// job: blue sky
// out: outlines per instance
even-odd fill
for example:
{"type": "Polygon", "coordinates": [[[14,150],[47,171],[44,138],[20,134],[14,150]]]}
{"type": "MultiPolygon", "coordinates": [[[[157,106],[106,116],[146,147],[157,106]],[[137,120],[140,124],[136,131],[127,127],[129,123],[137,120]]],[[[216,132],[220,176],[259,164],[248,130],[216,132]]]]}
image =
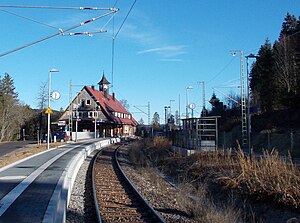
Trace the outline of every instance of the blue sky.
{"type": "MultiPolygon", "coordinates": [[[[166,0],[162,1],[154,0],[148,1],[138,0],[115,40],[114,67],[114,74],[112,79],[112,34],[117,31],[134,1],[122,1],[118,0],[116,7],[120,9],[112,20],[105,26],[111,17],[108,16],[76,29],[70,32],[95,31],[105,27],[106,33],[97,34],[92,37],[86,35],[68,36],[58,36],[0,58],[0,75],[3,76],[5,72],[9,73],[14,80],[16,89],[22,102],[29,105],[33,108],[37,108],[37,97],[41,84],[47,82],[48,72],[51,68],[57,68],[61,72],[52,74],[52,89],[61,92],[61,99],[52,102],[52,109],[66,108],[69,102],[69,83],[71,79],[74,85],[73,96],[81,89],[81,85],[96,85],[104,71],[108,80],[114,83],[112,90],[118,99],[126,99],[130,106],[130,110],[138,121],[141,117],[147,124],[147,116],[138,112],[136,105],[147,113],[147,108],[143,106],[150,102],[151,106],[151,120],[154,112],[158,112],[164,123],[164,106],[169,105],[171,100],[176,100],[171,105],[173,112],[179,109],[179,94],[181,113],[185,113],[186,97],[186,87],[192,85],[193,89],[188,91],[189,95],[189,102],[193,102],[197,105],[194,114],[198,117],[202,104],[202,90],[199,81],[205,81],[206,107],[210,108],[208,102],[213,92],[213,87],[219,99],[224,100],[224,96],[219,91],[227,95],[230,91],[239,92],[238,88],[227,88],[239,84],[240,71],[239,58],[232,58],[230,50],[243,50],[244,54],[256,53],[267,38],[273,43],[278,37],[283,20],[287,12],[299,16],[300,1],[296,0],[254,0],[250,1],[230,0],[166,0]]],[[[0,54],[26,44],[58,32],[58,28],[65,29],[107,12],[108,11],[98,11],[0,8],[13,13],[24,16],[48,25],[43,25],[0,11],[0,25],[1,29],[0,42],[0,54]]],[[[1,0],[1,5],[85,6],[104,7],[113,7],[116,0],[93,0],[63,1],[51,0],[52,1],[22,0],[15,1],[1,0]]]]}

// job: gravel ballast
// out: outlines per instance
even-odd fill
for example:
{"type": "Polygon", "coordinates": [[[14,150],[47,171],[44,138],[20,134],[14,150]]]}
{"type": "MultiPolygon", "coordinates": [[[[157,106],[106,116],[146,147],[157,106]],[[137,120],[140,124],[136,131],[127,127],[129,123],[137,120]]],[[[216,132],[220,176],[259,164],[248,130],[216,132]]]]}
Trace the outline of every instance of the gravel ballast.
{"type": "MultiPolygon", "coordinates": [[[[127,148],[123,147],[121,151],[122,156],[119,160],[123,170],[127,176],[147,201],[167,222],[194,222],[177,202],[176,198],[179,189],[166,182],[154,169],[136,169],[132,166],[130,164],[127,159],[127,148]]],[[[95,153],[93,153],[83,163],[76,177],[76,178],[71,195],[70,202],[68,208],[66,222],[72,223],[75,222],[97,222],[92,191],[92,178],[91,176],[92,160],[95,153]]]]}
{"type": "Polygon", "coordinates": [[[92,163],[93,157],[97,151],[95,151],[87,157],[79,170],[74,183],[67,212],[66,219],[66,223],[84,223],[97,222],[97,218],[95,210],[93,197],[92,186],[92,167],[93,161],[92,163]]]}

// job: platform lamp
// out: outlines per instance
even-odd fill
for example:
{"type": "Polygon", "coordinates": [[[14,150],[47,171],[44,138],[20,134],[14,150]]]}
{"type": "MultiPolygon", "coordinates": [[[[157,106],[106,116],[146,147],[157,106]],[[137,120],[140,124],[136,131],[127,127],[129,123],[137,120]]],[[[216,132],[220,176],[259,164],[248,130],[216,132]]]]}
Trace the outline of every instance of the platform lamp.
{"type": "Polygon", "coordinates": [[[54,68],[53,68],[49,71],[48,76],[48,106],[47,113],[48,117],[47,130],[47,150],[49,150],[50,130],[50,123],[51,119],[50,114],[51,116],[50,101],[50,96],[51,92],[50,94],[51,88],[51,73],[55,72],[59,72],[59,70],[54,68]]]}
{"type": "Polygon", "coordinates": [[[189,102],[188,103],[189,99],[188,94],[188,90],[190,90],[194,88],[192,86],[188,86],[187,88],[186,86],[186,118],[189,118],[189,110],[188,106],[189,102]]]}
{"type": "Polygon", "coordinates": [[[94,112],[93,116],[94,122],[94,137],[96,140],[97,136],[97,122],[98,114],[97,109],[99,101],[98,100],[94,101],[96,102],[96,104],[94,108],[94,112]]]}

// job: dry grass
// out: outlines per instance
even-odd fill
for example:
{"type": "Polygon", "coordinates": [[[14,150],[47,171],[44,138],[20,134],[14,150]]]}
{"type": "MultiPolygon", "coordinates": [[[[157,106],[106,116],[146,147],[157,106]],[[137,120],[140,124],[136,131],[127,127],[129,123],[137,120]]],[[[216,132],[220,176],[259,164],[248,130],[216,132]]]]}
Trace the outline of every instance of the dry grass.
{"type": "Polygon", "coordinates": [[[234,154],[231,150],[225,150],[210,152],[203,152],[195,154],[194,160],[198,160],[188,169],[200,169],[210,172],[213,170],[217,181],[228,188],[234,189],[238,189],[241,193],[255,197],[255,199],[270,200],[274,202],[292,207],[296,209],[300,208],[300,175],[299,170],[292,162],[290,157],[283,159],[276,150],[269,152],[266,149],[261,156],[256,156],[252,154],[253,158],[251,159],[243,153],[242,149],[238,149],[234,154]]]}
{"type": "Polygon", "coordinates": [[[197,189],[190,184],[185,184],[180,187],[180,191],[177,196],[177,200],[182,206],[188,214],[194,218],[197,222],[210,223],[234,223],[243,222],[242,217],[241,211],[233,207],[233,205],[228,204],[221,207],[214,204],[213,200],[209,194],[206,185],[202,185],[197,189]]]}
{"type": "Polygon", "coordinates": [[[231,188],[239,188],[244,193],[254,196],[258,199],[265,199],[270,200],[293,207],[297,209],[300,207],[300,175],[298,170],[291,161],[290,157],[284,159],[277,154],[279,153],[275,150],[269,153],[267,150],[263,151],[263,155],[259,157],[255,157],[251,160],[245,156],[242,150],[238,150],[237,157],[237,167],[235,173],[228,176],[224,176],[219,178],[225,185],[231,188]]]}
{"type": "Polygon", "coordinates": [[[129,152],[129,160],[133,163],[139,166],[146,167],[157,167],[164,157],[168,156],[170,147],[171,147],[171,143],[167,138],[163,137],[154,137],[153,140],[151,139],[144,140],[133,143],[131,145],[129,152]]]}
{"type": "Polygon", "coordinates": [[[153,146],[156,148],[163,149],[161,150],[168,149],[171,147],[172,144],[171,141],[170,141],[165,137],[154,137],[153,140],[153,146]]]}
{"type": "MultiPolygon", "coordinates": [[[[168,144],[162,139],[156,139],[155,144],[153,141],[142,144],[143,158],[159,169],[183,184],[188,183],[194,187],[184,187],[180,194],[182,203],[188,213],[200,222],[241,222],[241,215],[244,221],[249,222],[249,219],[254,222],[259,221],[267,216],[272,219],[272,211],[265,212],[266,216],[258,210],[246,208],[252,205],[256,205],[254,201],[261,201],[260,204],[264,206],[273,207],[278,205],[298,212],[300,207],[300,173],[299,168],[292,163],[290,157],[283,159],[275,149],[272,152],[264,151],[261,156],[256,156],[252,153],[252,159],[245,155],[241,149],[235,150],[223,150],[208,152],[200,152],[187,157],[183,157],[165,152],[168,144]],[[236,209],[233,201],[227,202],[226,193],[232,193],[236,200],[235,201],[239,200],[236,205],[240,204],[243,211],[236,209]],[[228,189],[223,193],[219,191],[224,187],[228,189]],[[207,190],[212,190],[213,200],[207,190]],[[209,185],[209,188],[201,186],[205,184],[209,185]],[[238,202],[246,202],[248,203],[242,204],[238,202]],[[218,201],[219,196],[221,200],[218,201]]],[[[282,217],[289,216],[293,216],[293,213],[287,213],[282,209],[282,217]]],[[[136,151],[140,151],[137,145],[136,151]]]]}
{"type": "MultiPolygon", "coordinates": [[[[194,221],[206,223],[232,223],[243,222],[241,219],[241,211],[228,204],[220,206],[213,203],[213,200],[207,192],[206,186],[202,186],[197,189],[191,184],[182,184],[179,191],[180,191],[175,198],[185,212],[189,214],[194,221]]],[[[156,137],[151,141],[147,140],[130,145],[129,156],[130,161],[136,164],[140,167],[148,167],[139,169],[142,175],[150,179],[151,183],[161,190],[167,192],[163,185],[165,185],[162,178],[157,176],[154,169],[158,164],[169,156],[172,156],[172,159],[176,158],[178,162],[174,161],[172,163],[179,169],[181,169],[180,164],[181,160],[172,153],[167,152],[171,146],[170,141],[163,137],[156,137]],[[140,165],[143,163],[149,163],[146,165],[140,165]]],[[[229,160],[230,154],[224,151],[223,155],[216,153],[201,153],[193,155],[191,161],[187,165],[192,169],[201,164],[211,166],[215,166],[216,162],[223,163],[225,158],[229,160]],[[204,161],[205,159],[205,164],[199,160],[200,155],[204,161]]],[[[188,181],[188,173],[184,173],[185,177],[181,181],[188,181]]],[[[164,167],[160,166],[158,167],[161,169],[164,167]]]]}
{"type": "MultiPolygon", "coordinates": [[[[47,149],[47,144],[44,144],[40,145],[30,146],[28,147],[15,152],[7,154],[0,158],[0,168],[15,162],[17,161],[33,155],[44,151],[47,149]]],[[[58,142],[56,143],[52,143],[50,144],[50,148],[53,148],[64,144],[66,143],[62,143],[58,142]]]]}

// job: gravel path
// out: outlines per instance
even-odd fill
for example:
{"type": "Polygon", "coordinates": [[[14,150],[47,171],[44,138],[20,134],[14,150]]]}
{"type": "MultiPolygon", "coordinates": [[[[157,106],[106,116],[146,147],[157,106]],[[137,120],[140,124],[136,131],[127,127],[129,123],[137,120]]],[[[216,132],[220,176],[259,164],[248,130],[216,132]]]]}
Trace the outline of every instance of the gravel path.
{"type": "Polygon", "coordinates": [[[97,151],[95,151],[89,155],[83,163],[76,177],[72,191],[66,217],[66,223],[85,223],[97,222],[97,218],[96,216],[93,197],[92,186],[92,163],[93,158],[97,151]]]}

